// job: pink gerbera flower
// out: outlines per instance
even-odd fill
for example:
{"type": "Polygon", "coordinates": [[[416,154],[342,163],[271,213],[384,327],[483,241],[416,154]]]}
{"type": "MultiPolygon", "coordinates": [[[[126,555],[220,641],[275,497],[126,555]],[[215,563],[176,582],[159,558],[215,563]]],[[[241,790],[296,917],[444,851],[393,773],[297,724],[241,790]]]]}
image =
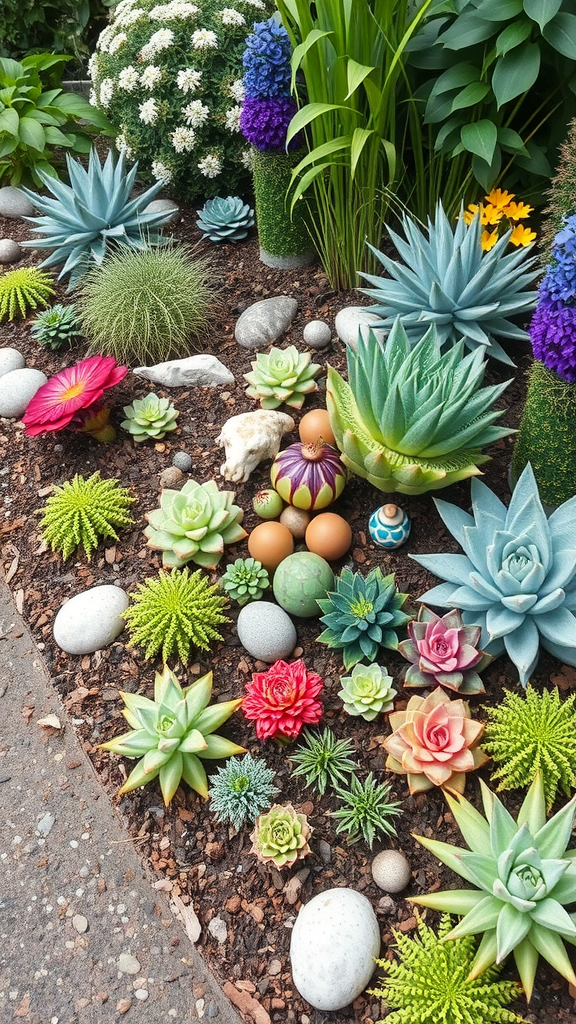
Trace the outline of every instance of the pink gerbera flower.
{"type": "MultiPolygon", "coordinates": [[[[40,387],[29,403],[22,418],[28,436],[33,436],[50,431],[58,431],[70,425],[82,410],[98,411],[95,407],[106,390],[121,381],[128,371],[128,367],[116,365],[115,358],[96,355],[85,359],[78,363],[59,372],[40,387]]],[[[85,416],[79,416],[78,425],[82,426],[85,416]]]]}
{"type": "Polygon", "coordinates": [[[304,725],[317,724],[322,716],[322,704],[314,699],[321,691],[323,683],[319,675],[306,669],[303,660],[289,664],[283,661],[276,661],[267,672],[253,673],[252,682],[246,685],[247,694],[242,703],[243,712],[247,718],[255,721],[256,732],[259,739],[277,738],[280,742],[296,738],[304,725]]]}

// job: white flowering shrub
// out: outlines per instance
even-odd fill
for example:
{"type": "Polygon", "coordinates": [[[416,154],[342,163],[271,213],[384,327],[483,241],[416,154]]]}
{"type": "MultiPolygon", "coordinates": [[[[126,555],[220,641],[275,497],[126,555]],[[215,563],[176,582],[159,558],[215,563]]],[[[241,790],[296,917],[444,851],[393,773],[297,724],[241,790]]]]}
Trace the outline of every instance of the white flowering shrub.
{"type": "Polygon", "coordinates": [[[242,58],[246,36],[251,33],[254,22],[266,19],[274,7],[272,0],[231,0],[203,0],[194,3],[181,0],[159,3],[155,0],[122,0],[111,14],[111,21],[100,36],[89,64],[93,88],[91,102],[103,109],[117,130],[116,147],[125,152],[127,160],[138,160],[141,173],[166,184],[169,193],[190,201],[239,192],[250,180],[247,144],[239,129],[239,117],[244,94],[242,58]]]}

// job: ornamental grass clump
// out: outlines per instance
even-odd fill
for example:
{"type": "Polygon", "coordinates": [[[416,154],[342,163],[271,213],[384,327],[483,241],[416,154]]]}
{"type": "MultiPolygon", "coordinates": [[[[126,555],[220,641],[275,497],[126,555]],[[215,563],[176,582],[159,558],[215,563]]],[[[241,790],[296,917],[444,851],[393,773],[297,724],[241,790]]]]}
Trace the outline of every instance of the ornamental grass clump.
{"type": "Polygon", "coordinates": [[[71,345],[82,336],[82,328],[77,308],[71,304],[65,306],[61,304],[56,304],[38,314],[32,324],[30,332],[32,338],[45,348],[56,350],[71,345]]]}
{"type": "Polygon", "coordinates": [[[462,919],[444,938],[448,940],[481,933],[482,938],[468,978],[475,979],[494,963],[500,964],[512,952],[528,1001],[532,993],[539,954],[572,985],[576,985],[576,977],[563,941],[576,942],[576,925],[565,908],[576,902],[576,875],[573,868],[576,850],[568,849],[576,810],[576,796],[547,822],[542,777],[538,772],[521,807],[516,821],[487,786],[480,780],[485,817],[462,796],[455,798],[444,792],[451,812],[469,848],[462,848],[421,836],[414,837],[436,857],[476,888],[454,889],[421,897],[411,901],[426,907],[460,915],[462,919]]]}
{"type": "Polygon", "coordinates": [[[90,350],[112,355],[132,366],[150,365],[188,355],[209,328],[216,301],[209,260],[198,256],[192,248],[182,245],[162,244],[156,247],[147,244],[137,251],[121,246],[104,260],[103,264],[89,272],[83,280],[78,299],[83,328],[89,341],[90,350]]]}
{"type": "Polygon", "coordinates": [[[239,558],[227,566],[225,572],[220,581],[220,585],[230,599],[236,601],[240,607],[252,601],[260,600],[270,585],[269,574],[259,561],[250,557],[245,559],[239,558]]]}
{"type": "Polygon", "coordinates": [[[403,685],[407,687],[427,687],[439,685],[466,695],[486,692],[481,679],[473,669],[480,665],[484,667],[491,660],[478,647],[482,630],[480,626],[464,626],[460,613],[454,609],[441,617],[422,605],[419,610],[418,619],[410,622],[407,627],[409,639],[401,642],[398,647],[399,654],[411,663],[405,674],[403,685]]]}
{"type": "Polygon", "coordinates": [[[357,770],[357,763],[349,756],[355,752],[350,739],[336,740],[331,728],[325,727],[321,732],[315,733],[306,728],[302,734],[302,741],[290,756],[291,763],[296,766],[291,773],[292,777],[304,777],[306,786],[310,787],[320,795],[324,794],[328,786],[335,787],[340,783],[347,784],[349,775],[357,770]]]}
{"type": "Polygon", "coordinates": [[[229,621],[223,611],[227,600],[218,593],[218,585],[210,583],[209,579],[198,570],[192,573],[186,568],[181,571],[174,569],[169,573],[161,571],[158,576],[146,579],[130,596],[133,603],[123,614],[127,624],[131,645],[143,648],[145,658],[149,659],[160,653],[164,662],[176,654],[185,665],[189,658],[191,648],[207,651],[213,642],[223,639],[217,627],[229,621]]]}
{"type": "Polygon", "coordinates": [[[494,425],[504,412],[493,407],[510,382],[482,387],[486,367],[483,346],[464,356],[462,340],[443,354],[437,328],[433,325],[413,348],[402,324],[398,321],[393,326],[384,346],[380,345],[373,331],[359,337],[356,351],[347,346],[348,383],[332,367],[328,367],[327,404],[332,428],[344,463],[355,473],[386,493],[420,494],[445,487],[479,473],[479,466],[491,459],[481,449],[513,432],[508,428],[494,425]]]}
{"type": "Polygon", "coordinates": [[[65,561],[77,548],[82,548],[88,560],[101,539],[119,540],[117,530],[132,525],[134,521],[129,512],[131,504],[135,501],[127,488],[118,486],[118,479],[101,479],[100,472],[96,471],[92,476],[86,478],[76,473],[74,478],[55,488],[55,492],[47,499],[40,524],[40,530],[44,539],[52,550],[60,552],[65,561]]]}
{"type": "Polygon", "coordinates": [[[437,498],[435,504],[444,523],[463,548],[465,554],[410,555],[417,562],[446,581],[426,592],[418,600],[442,607],[463,609],[463,622],[482,626],[480,645],[485,652],[495,657],[506,651],[518,672],[521,684],[525,687],[537,665],[540,645],[565,664],[576,665],[576,540],[574,534],[576,498],[566,501],[548,519],[543,509],[533,471],[528,463],[519,479],[508,507],[481,481],[472,480],[472,514],[437,498]]]}
{"type": "Polygon", "coordinates": [[[243,375],[250,385],[246,389],[246,394],[260,401],[261,408],[273,410],[284,404],[297,409],[301,409],[307,394],[317,391],[318,386],[315,380],[321,369],[321,364],[311,363],[311,353],[299,353],[295,346],[291,345],[285,350],[272,347],[268,353],[259,352],[252,364],[252,372],[243,375]]]}
{"type": "Polygon", "coordinates": [[[245,753],[245,749],[215,732],[238,708],[240,699],[209,705],[212,689],[212,672],[208,673],[184,689],[172,671],[165,665],[161,673],[156,671],[153,700],[139,693],[119,693],[126,705],[122,713],[131,727],[130,731],[100,745],[100,749],[133,759],[139,758],[138,762],[119,791],[119,795],[130,792],[158,778],[164,802],[168,807],[182,779],[205,800],[208,796],[207,775],[202,761],[223,759],[233,755],[245,753]]]}
{"type": "Polygon", "coordinates": [[[362,717],[366,721],[372,721],[381,713],[386,713],[393,710],[394,699],[397,695],[397,691],[393,687],[393,680],[385,668],[373,663],[372,665],[355,664],[351,674],[340,678],[341,689],[337,695],[343,700],[343,709],[349,715],[362,717]]]}
{"type": "Polygon", "coordinates": [[[229,491],[220,491],[213,479],[202,484],[189,479],[180,490],[163,489],[160,498],[160,507],[146,514],[149,525],[144,531],[149,548],[162,551],[163,567],[182,567],[190,561],[207,568],[214,568],[223,556],[225,544],[235,544],[247,535],[241,524],[243,517],[243,510],[233,503],[235,495],[229,491]]]}
{"type": "Polygon", "coordinates": [[[480,213],[476,214],[468,227],[463,215],[459,217],[453,229],[439,201],[434,222],[429,217],[427,235],[406,215],[401,218],[406,241],[388,228],[388,234],[406,264],[402,265],[371,246],[389,276],[385,277],[362,274],[372,287],[363,291],[377,301],[371,312],[382,318],[381,326],[390,329],[398,318],[406,330],[411,345],[420,341],[431,324],[436,325],[440,346],[451,346],[461,341],[471,350],[481,347],[484,354],[512,366],[513,362],[498,342],[499,337],[523,342],[529,338],[527,332],[512,321],[535,308],[537,292],[526,289],[540,274],[536,256],[526,257],[532,245],[504,254],[511,234],[507,232],[487,253],[481,247],[482,224],[480,213]]]}
{"type": "Polygon", "coordinates": [[[385,576],[377,566],[366,577],[345,568],[335,580],[335,590],[328,592],[326,598],[318,599],[318,604],[323,613],[319,621],[326,627],[318,638],[318,642],[325,643],[329,648],[342,650],[345,668],[349,670],[365,659],[369,662],[374,662],[381,648],[396,650],[398,646],[397,630],[408,622],[412,616],[404,608],[408,595],[399,593],[395,585],[393,573],[385,576]]]}
{"type": "Polygon", "coordinates": [[[255,828],[250,837],[253,845],[250,852],[256,855],[259,861],[281,868],[290,865],[312,853],[308,841],[313,831],[307,821],[306,815],[297,812],[292,804],[282,805],[275,804],[266,814],[260,814],[256,822],[255,828]]]}
{"type": "Polygon", "coordinates": [[[576,695],[572,694],[562,700],[557,689],[539,692],[529,685],[523,695],[507,690],[502,702],[494,707],[486,707],[487,719],[483,748],[492,759],[495,767],[491,779],[498,782],[498,791],[528,787],[533,781],[537,772],[541,773],[547,810],[551,810],[559,787],[568,798],[576,786],[576,695]]]}
{"type": "Polygon", "coordinates": [[[29,309],[35,309],[49,305],[49,301],[55,294],[52,277],[39,269],[32,267],[25,267],[6,272],[0,275],[0,323],[7,319],[11,321],[18,317],[26,317],[29,309]]]}
{"type": "Polygon", "coordinates": [[[384,972],[377,988],[369,990],[369,994],[382,999],[387,1010],[386,1024],[488,1024],[526,1024],[521,1017],[506,1008],[511,1001],[521,995],[521,987],[515,982],[499,980],[501,968],[495,965],[487,969],[479,979],[469,977],[477,946],[471,935],[446,942],[442,941],[453,927],[449,914],[443,914],[437,932],[419,917],[416,934],[411,936],[393,929],[394,943],[397,959],[380,959],[375,961],[384,972]]]}
{"type": "Polygon", "coordinates": [[[254,758],[247,752],[242,758],[232,757],[209,778],[210,809],[218,822],[231,824],[238,832],[247,823],[253,824],[261,811],[270,807],[272,800],[280,791],[273,783],[275,773],[262,758],[254,758]]]}
{"type": "Polygon", "coordinates": [[[396,835],[396,830],[391,821],[401,813],[399,801],[394,802],[389,799],[391,787],[389,783],[378,784],[371,771],[364,782],[360,782],[356,774],[352,774],[346,784],[346,788],[334,786],[341,805],[336,811],[329,812],[331,817],[337,821],[336,832],[347,836],[348,845],[353,845],[362,838],[372,851],[374,841],[383,837],[396,835]]]}
{"type": "Polygon", "coordinates": [[[147,396],[141,399],[134,399],[130,405],[124,407],[125,419],[120,423],[121,427],[131,434],[136,443],[141,443],[149,439],[160,440],[168,433],[177,429],[176,421],[179,413],[169,399],[160,397],[151,391],[147,396]]]}

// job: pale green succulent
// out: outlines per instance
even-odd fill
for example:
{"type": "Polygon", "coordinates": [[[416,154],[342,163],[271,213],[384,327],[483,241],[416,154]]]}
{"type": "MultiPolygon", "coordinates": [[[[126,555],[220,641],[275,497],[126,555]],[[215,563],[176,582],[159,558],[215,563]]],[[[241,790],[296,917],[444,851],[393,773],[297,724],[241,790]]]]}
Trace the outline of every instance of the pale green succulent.
{"type": "Polygon", "coordinates": [[[262,409],[273,410],[284,404],[300,410],[306,395],[317,390],[315,379],[321,369],[321,364],[311,363],[311,353],[301,353],[292,345],[285,349],[272,347],[269,353],[258,353],[251,372],[244,375],[250,386],[246,388],[246,394],[260,401],[262,409]]]}
{"type": "Polygon", "coordinates": [[[409,556],[446,581],[423,594],[418,600],[451,609],[462,609],[464,622],[481,626],[480,646],[485,653],[497,657],[505,650],[517,669],[522,685],[526,685],[537,665],[540,645],[565,664],[576,665],[576,537],[574,529],[576,496],[563,504],[548,518],[543,509],[532,469],[529,463],[519,478],[508,509],[483,482],[472,480],[472,516],[457,506],[438,500],[434,501],[442,519],[464,550],[465,554],[438,554],[409,556]]]}
{"type": "Polygon", "coordinates": [[[206,674],[184,689],[172,671],[165,665],[162,672],[156,672],[153,700],[138,693],[120,693],[126,706],[122,712],[132,730],[101,745],[100,749],[131,758],[140,759],[119,791],[123,794],[145,785],[158,777],[165,805],[170,803],[182,779],[203,798],[208,798],[207,776],[201,759],[221,759],[245,752],[245,748],[213,732],[223,724],[242,703],[242,698],[208,706],[212,691],[212,672],[206,674]]]}
{"type": "Polygon", "coordinates": [[[160,440],[168,433],[177,428],[176,418],[180,415],[168,398],[160,398],[155,392],[151,392],[142,399],[134,399],[132,404],[124,407],[125,418],[120,425],[133,436],[135,442],[139,443],[149,439],[160,440]]]}
{"type": "Polygon", "coordinates": [[[369,310],[382,318],[382,327],[392,327],[398,317],[406,329],[411,343],[419,341],[432,323],[437,327],[440,344],[453,344],[462,339],[470,350],[480,346],[485,353],[509,365],[515,365],[495,338],[499,337],[527,341],[527,332],[508,318],[526,314],[535,307],[537,292],[524,290],[540,273],[536,257],[527,258],[531,245],[506,254],[510,232],[506,233],[488,253],[481,248],[482,225],[479,213],[468,227],[461,215],[452,227],[439,201],[434,222],[429,219],[427,233],[422,232],[408,216],[403,216],[402,222],[407,241],[388,228],[390,237],[404,261],[402,265],[370,246],[388,273],[388,278],[360,273],[374,287],[362,290],[378,302],[369,310]]]}
{"type": "Polygon", "coordinates": [[[21,188],[41,215],[25,218],[34,225],[33,233],[48,236],[21,243],[36,250],[49,249],[50,253],[40,266],[62,266],[58,279],[70,275],[69,290],[75,286],[92,263],[101,264],[110,243],[121,243],[126,246],[143,249],[155,238],[149,234],[151,229],[168,223],[173,211],[146,212],[146,208],[163,185],[158,181],[145,191],[131,199],[138,167],[137,163],[126,173],[124,152],[115,159],[111,150],[101,166],[96,150],[91,149],[87,169],[78,161],[66,155],[70,186],[41,171],[37,173],[51,195],[40,195],[25,188],[21,188]]]}
{"type": "Polygon", "coordinates": [[[348,383],[330,366],[328,370],[327,401],[331,424],[343,461],[352,471],[383,491],[417,494],[445,487],[479,473],[478,467],[490,459],[480,449],[511,433],[511,429],[493,425],[504,413],[492,407],[510,382],[481,387],[486,366],[482,347],[463,357],[463,341],[442,354],[437,331],[433,326],[413,348],[401,323],[396,322],[382,347],[371,330],[359,338],[356,351],[348,347],[348,383]]]}
{"type": "Polygon", "coordinates": [[[180,491],[165,488],[161,493],[161,507],[146,514],[149,524],[144,531],[151,549],[162,550],[163,565],[169,567],[181,567],[191,561],[203,567],[214,568],[222,557],[225,544],[234,544],[246,537],[246,532],[241,526],[244,511],[233,503],[235,495],[229,491],[220,491],[213,480],[202,484],[190,479],[180,491]]]}
{"type": "Polygon", "coordinates": [[[202,232],[203,236],[214,242],[231,242],[235,243],[247,237],[249,229],[254,225],[254,211],[238,197],[229,196],[225,198],[217,197],[206,201],[204,205],[198,212],[197,226],[202,232]]]}
{"type": "Polygon", "coordinates": [[[250,851],[262,862],[275,865],[278,869],[291,864],[311,853],[308,843],[312,830],[307,821],[306,815],[297,812],[291,803],[286,805],[274,805],[267,813],[259,815],[253,832],[250,837],[253,845],[250,851]]]}
{"type": "Polygon", "coordinates": [[[453,797],[444,792],[451,811],[468,845],[468,849],[420,836],[414,837],[435,856],[476,888],[448,890],[412,900],[422,906],[464,916],[458,925],[445,936],[447,940],[473,934],[484,934],[468,977],[477,977],[494,963],[501,964],[512,951],[528,1000],[532,992],[539,954],[544,957],[569,983],[576,985],[576,975],[569,960],[563,940],[576,944],[576,925],[564,906],[576,902],[576,849],[568,850],[576,809],[576,796],[547,822],[542,776],[538,773],[521,807],[516,822],[490,789],[481,781],[485,818],[463,796],[453,797]]]}
{"type": "Polygon", "coordinates": [[[245,559],[239,558],[233,563],[226,566],[226,570],[220,581],[220,585],[231,599],[236,601],[241,607],[249,602],[260,600],[270,584],[269,574],[260,561],[250,557],[245,559]]]}
{"type": "Polygon", "coordinates": [[[393,711],[393,702],[398,693],[393,687],[393,678],[387,674],[386,669],[376,664],[365,665],[360,663],[355,665],[350,676],[341,677],[340,681],[342,688],[337,695],[343,700],[344,711],[353,716],[360,716],[367,721],[373,721],[378,714],[393,711]]]}

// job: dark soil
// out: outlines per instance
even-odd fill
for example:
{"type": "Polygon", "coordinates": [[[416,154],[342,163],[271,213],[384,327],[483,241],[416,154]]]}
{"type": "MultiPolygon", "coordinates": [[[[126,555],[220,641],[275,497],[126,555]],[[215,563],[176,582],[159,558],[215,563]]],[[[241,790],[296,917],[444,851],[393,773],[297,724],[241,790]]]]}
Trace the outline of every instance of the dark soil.
{"type": "MultiPolygon", "coordinates": [[[[170,809],[165,809],[156,783],[118,800],[115,795],[131,764],[99,751],[96,745],[124,730],[119,690],[151,692],[156,665],[129,648],[124,634],[110,648],[82,658],[65,655],[52,641],[52,622],[63,600],[95,584],[119,582],[128,591],[157,572],[162,561],[144,544],[144,513],[158,506],[160,476],[177,451],[186,450],[193,459],[192,478],[235,490],[248,531],[258,523],[251,506],[256,491],[269,485],[269,464],[262,463],[245,485],[225,484],[219,472],[224,455],[214,442],[226,417],[257,407],[245,394],[243,377],[253,357],[234,342],[236,318],[252,301],[284,293],[298,299],[298,314],[281,344],[304,348],[302,329],[310,319],[325,319],[333,326],[335,315],[342,306],[367,302],[358,292],[334,293],[318,265],[294,272],[272,271],[259,262],[257,240],[234,245],[200,244],[212,260],[221,308],[201,346],[219,357],[236,377],[234,385],[213,389],[156,391],[171,398],[180,412],[179,429],[160,442],[136,446],[121,429],[115,443],[105,447],[72,431],[27,439],[19,422],[0,420],[1,484],[4,495],[4,517],[0,527],[3,567],[19,608],[23,610],[94,768],[144,858],[158,874],[158,886],[193,907],[203,926],[199,945],[208,961],[249,1020],[321,1024],[335,1018],[312,1008],[300,998],[292,985],[288,952],[292,924],[301,905],[329,886],[351,886],[367,894],[379,918],[385,955],[394,928],[411,933],[416,923],[409,897],[458,885],[460,881],[413,840],[414,832],[459,844],[460,835],[440,791],[409,798],[404,778],[385,773],[381,741],[390,729],[384,716],[371,723],[345,715],[338,697],[341,657],[315,642],[320,630],[316,620],[298,620],[298,655],[324,679],[325,720],[339,737],[351,737],[363,776],[370,771],[392,783],[392,798],[403,801],[396,842],[413,864],[409,890],[393,898],[382,893],[371,880],[372,855],[363,841],[349,848],[329,815],[337,804],[332,796],[319,797],[290,776],[290,751],[256,741],[253,726],[238,713],[227,723],[226,734],[274,767],[281,800],[307,813],[314,830],[311,856],[286,873],[259,865],[251,854],[248,827],[238,834],[214,822],[208,806],[188,788],[180,787],[170,809]],[[46,550],[38,529],[39,515],[54,484],[97,470],[129,487],[137,500],[132,510],[137,525],[87,562],[84,556],[66,561],[46,550]],[[227,940],[220,945],[207,928],[217,914],[227,923],[227,940]]],[[[369,543],[367,517],[382,501],[382,494],[362,479],[353,478],[334,508],[352,524],[353,544],[347,563],[363,573],[376,566],[395,574],[398,588],[415,599],[435,582],[408,554],[458,549],[437,515],[431,496],[400,498],[413,523],[407,547],[389,554],[369,543]]],[[[265,669],[242,650],[233,623],[224,628],[224,641],[177,673],[183,685],[212,668],[215,701],[240,696],[253,671],[265,669]]],[[[541,961],[527,1019],[542,1024],[573,1022],[576,1007],[564,981],[541,961]]],[[[0,346],[14,346],[48,375],[85,357],[84,347],[53,353],[40,348],[29,336],[29,320],[0,326],[0,346]]],[[[506,426],[518,425],[529,353],[524,346],[514,354],[518,369],[502,400],[506,426]]],[[[485,672],[486,697],[473,699],[475,715],[500,698],[503,686],[517,686],[515,669],[503,658],[485,672]]],[[[505,501],[509,500],[508,475],[513,439],[495,444],[484,478],[505,501]]],[[[575,671],[544,657],[533,682],[539,685],[557,684],[565,694],[576,686],[575,671]]],[[[151,390],[148,383],[130,374],[110,393],[116,424],[122,417],[122,406],[151,390]]],[[[338,1024],[377,1020],[385,1013],[376,999],[364,995],[338,1014],[338,1024]]],[[[313,358],[345,372],[345,347],[337,338],[313,358]]],[[[183,220],[172,232],[177,239],[196,243],[195,211],[185,207],[183,220]]],[[[0,220],[0,237],[31,238],[26,224],[0,220]]],[[[468,508],[468,483],[448,488],[441,497],[468,508]]],[[[405,664],[399,655],[387,651],[381,660],[396,679],[405,664]]],[[[489,366],[489,383],[511,376],[504,366],[489,366]]],[[[325,402],[322,382],[318,393],[307,399],[303,412],[325,402]]],[[[247,554],[246,543],[232,547],[222,563],[247,554]]],[[[507,805],[516,813],[522,795],[506,794],[507,805]]],[[[471,778],[466,795],[477,801],[478,784],[471,778]]],[[[40,254],[28,253],[23,263],[38,264],[40,254]]],[[[69,301],[59,285],[58,301],[69,301]]],[[[504,976],[515,977],[511,962],[504,976]]],[[[514,1008],[522,1013],[526,1003],[519,1001],[514,1008]]],[[[409,695],[400,691],[400,708],[409,695]]]]}

